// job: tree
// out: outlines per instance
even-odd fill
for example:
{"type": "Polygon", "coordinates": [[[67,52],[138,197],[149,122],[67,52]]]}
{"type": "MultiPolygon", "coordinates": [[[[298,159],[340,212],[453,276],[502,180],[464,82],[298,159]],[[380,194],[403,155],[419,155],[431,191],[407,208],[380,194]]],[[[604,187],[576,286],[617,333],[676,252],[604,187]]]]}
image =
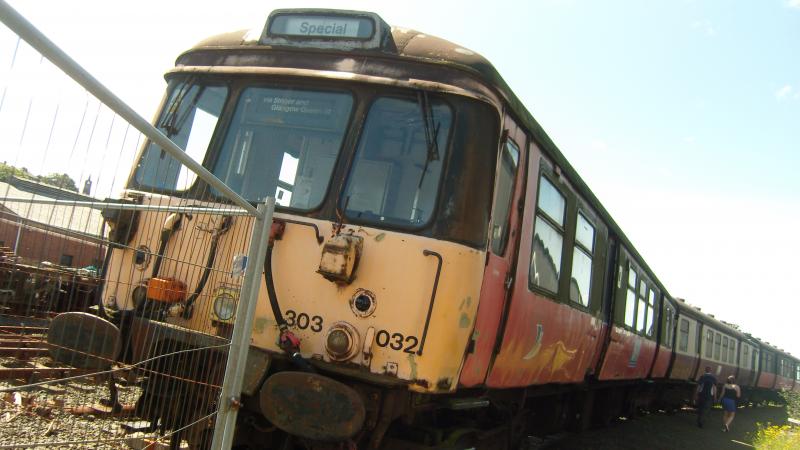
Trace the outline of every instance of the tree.
{"type": "Polygon", "coordinates": [[[75,182],[67,173],[54,173],[44,176],[36,176],[32,174],[25,168],[18,168],[3,162],[0,165],[0,181],[9,182],[13,177],[35,181],[47,184],[75,192],[79,192],[75,182]]]}
{"type": "Polygon", "coordinates": [[[8,182],[13,177],[30,179],[34,179],[35,177],[31,175],[25,167],[20,169],[13,166],[7,164],[3,162],[4,163],[0,163],[0,181],[8,182]]]}
{"type": "Polygon", "coordinates": [[[46,176],[40,176],[36,177],[37,181],[71,191],[78,192],[78,189],[75,182],[68,174],[64,173],[59,174],[57,173],[52,173],[46,176]]]}

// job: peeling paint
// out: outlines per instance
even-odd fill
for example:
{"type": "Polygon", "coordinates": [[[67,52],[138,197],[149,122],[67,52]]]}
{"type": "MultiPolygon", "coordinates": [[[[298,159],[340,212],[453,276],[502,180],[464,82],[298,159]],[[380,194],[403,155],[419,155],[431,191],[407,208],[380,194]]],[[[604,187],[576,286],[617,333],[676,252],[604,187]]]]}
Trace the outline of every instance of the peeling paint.
{"type": "Polygon", "coordinates": [[[269,319],[265,317],[256,317],[254,321],[253,330],[254,334],[263,334],[266,328],[270,323],[270,322],[274,323],[274,321],[269,319]]]}
{"type": "Polygon", "coordinates": [[[417,364],[415,358],[415,354],[411,353],[409,353],[407,357],[409,363],[410,369],[410,379],[415,380],[417,377],[417,364]]]}
{"type": "Polygon", "coordinates": [[[466,328],[470,326],[471,321],[468,315],[464,312],[463,311],[460,317],[459,324],[460,329],[461,328],[466,328]]]}

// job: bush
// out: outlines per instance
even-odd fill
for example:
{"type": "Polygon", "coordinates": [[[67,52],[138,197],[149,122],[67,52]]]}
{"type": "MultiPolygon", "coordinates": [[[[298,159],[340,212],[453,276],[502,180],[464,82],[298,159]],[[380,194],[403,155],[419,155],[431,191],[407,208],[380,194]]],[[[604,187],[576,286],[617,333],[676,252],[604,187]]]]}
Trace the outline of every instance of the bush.
{"type": "Polygon", "coordinates": [[[781,396],[786,403],[787,413],[790,418],[800,419],[800,393],[792,391],[785,391],[780,393],[781,396]]]}
{"type": "Polygon", "coordinates": [[[763,450],[791,450],[800,448],[800,432],[795,428],[789,425],[784,425],[780,426],[768,424],[765,426],[759,425],[753,441],[753,445],[756,449],[763,450]]]}

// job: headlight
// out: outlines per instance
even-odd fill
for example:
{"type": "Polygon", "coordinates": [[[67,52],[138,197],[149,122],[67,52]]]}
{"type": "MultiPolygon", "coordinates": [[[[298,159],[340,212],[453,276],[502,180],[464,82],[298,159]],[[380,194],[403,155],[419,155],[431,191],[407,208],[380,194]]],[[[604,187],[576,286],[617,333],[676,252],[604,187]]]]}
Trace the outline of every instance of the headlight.
{"type": "Polygon", "coordinates": [[[230,320],[234,317],[237,305],[237,302],[233,295],[227,292],[221,292],[215,299],[213,305],[215,314],[219,320],[224,321],[230,320]]]}
{"type": "Polygon", "coordinates": [[[358,333],[355,327],[345,322],[336,322],[329,329],[326,336],[325,344],[325,348],[330,358],[335,361],[344,361],[354,358],[358,352],[360,341],[358,333]]]}

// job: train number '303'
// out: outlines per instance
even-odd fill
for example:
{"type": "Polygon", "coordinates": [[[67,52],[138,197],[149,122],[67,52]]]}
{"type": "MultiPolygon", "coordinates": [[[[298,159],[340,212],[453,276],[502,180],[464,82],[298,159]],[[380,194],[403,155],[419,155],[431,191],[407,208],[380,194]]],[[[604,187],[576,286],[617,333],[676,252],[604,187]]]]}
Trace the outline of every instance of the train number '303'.
{"type": "Polygon", "coordinates": [[[406,353],[414,353],[420,340],[415,336],[405,336],[400,333],[394,333],[390,334],[390,332],[385,330],[381,330],[376,333],[375,342],[379,347],[388,347],[399,352],[401,350],[406,353]]]}
{"type": "Polygon", "coordinates": [[[309,329],[314,332],[320,332],[323,327],[323,318],[317,315],[311,316],[305,313],[298,313],[293,310],[287,310],[284,318],[288,327],[295,327],[301,330],[309,329]]]}

